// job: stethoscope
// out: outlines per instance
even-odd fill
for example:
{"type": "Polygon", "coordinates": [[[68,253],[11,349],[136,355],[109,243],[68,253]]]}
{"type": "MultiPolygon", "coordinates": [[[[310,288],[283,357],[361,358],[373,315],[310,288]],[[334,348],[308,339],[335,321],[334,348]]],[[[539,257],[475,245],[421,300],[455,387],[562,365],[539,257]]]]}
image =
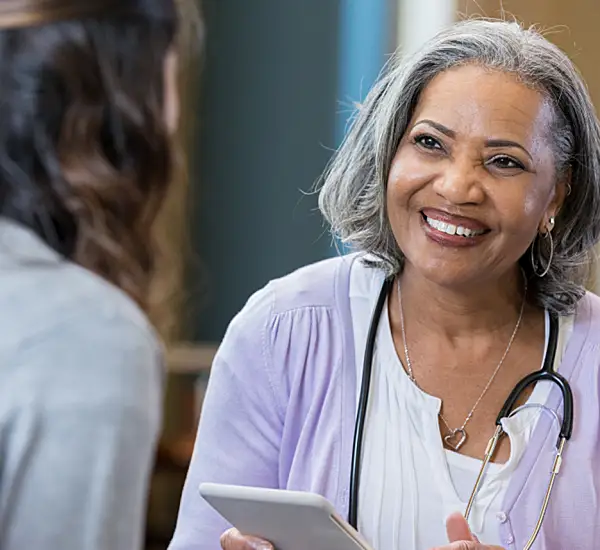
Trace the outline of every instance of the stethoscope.
{"type": "MultiPolygon", "coordinates": [[[[544,363],[541,369],[526,376],[514,387],[500,411],[496,420],[496,429],[487,446],[482,465],[465,512],[465,517],[468,518],[487,467],[493,456],[499,441],[505,434],[501,421],[505,418],[512,416],[529,405],[524,405],[515,409],[514,406],[525,389],[539,381],[549,381],[559,386],[563,399],[563,417],[561,423],[554,411],[550,411],[553,416],[561,425],[556,447],[555,457],[548,486],[536,526],[524,549],[530,550],[540,530],[547,508],[556,477],[560,470],[565,443],[571,437],[573,425],[573,395],[568,381],[561,375],[555,372],[553,368],[558,338],[558,320],[556,315],[551,314],[549,321],[549,337],[544,363]]],[[[369,395],[374,352],[378,327],[385,303],[394,285],[394,277],[389,277],[384,281],[371,318],[364,355],[362,380],[355,427],[351,467],[349,513],[349,523],[357,530],[358,508],[358,494],[360,479],[361,459],[364,430],[369,395]]]]}

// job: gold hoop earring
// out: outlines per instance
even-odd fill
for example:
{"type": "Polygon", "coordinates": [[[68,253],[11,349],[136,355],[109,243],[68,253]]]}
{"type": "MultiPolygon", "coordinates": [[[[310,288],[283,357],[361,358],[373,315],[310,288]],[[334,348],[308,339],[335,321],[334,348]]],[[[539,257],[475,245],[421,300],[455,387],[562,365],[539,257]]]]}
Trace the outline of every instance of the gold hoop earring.
{"type": "Polygon", "coordinates": [[[536,255],[534,250],[540,234],[537,235],[532,244],[530,249],[531,251],[531,263],[533,272],[537,277],[542,278],[546,276],[550,269],[554,253],[554,245],[551,231],[554,226],[554,216],[549,219],[549,227],[544,235],[544,238],[549,240],[550,246],[550,251],[545,269],[540,272],[539,269],[542,264],[542,256],[540,248],[538,243],[538,255],[540,260],[536,261],[535,256],[536,255]]]}

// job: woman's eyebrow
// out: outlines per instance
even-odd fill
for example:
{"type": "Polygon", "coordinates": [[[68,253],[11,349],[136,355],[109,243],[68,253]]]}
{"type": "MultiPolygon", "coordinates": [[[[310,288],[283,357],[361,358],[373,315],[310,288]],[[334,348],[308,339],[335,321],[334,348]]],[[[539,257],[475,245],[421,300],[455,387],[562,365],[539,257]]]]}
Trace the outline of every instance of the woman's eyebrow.
{"type": "Polygon", "coordinates": [[[437,122],[427,119],[422,119],[417,122],[413,127],[415,127],[421,124],[426,124],[431,126],[443,134],[451,138],[456,138],[456,132],[437,122]]]}
{"type": "Polygon", "coordinates": [[[520,149],[533,161],[532,156],[527,149],[520,144],[516,142],[510,140],[500,139],[490,139],[485,142],[486,147],[494,148],[497,147],[515,147],[520,149]]]}

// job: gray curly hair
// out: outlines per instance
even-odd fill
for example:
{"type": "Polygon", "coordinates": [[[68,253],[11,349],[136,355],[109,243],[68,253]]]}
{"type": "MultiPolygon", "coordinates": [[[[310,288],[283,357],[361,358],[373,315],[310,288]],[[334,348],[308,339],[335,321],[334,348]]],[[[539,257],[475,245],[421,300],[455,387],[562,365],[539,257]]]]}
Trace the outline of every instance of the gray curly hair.
{"type": "Polygon", "coordinates": [[[409,59],[392,59],[356,114],[346,138],[325,172],[319,196],[319,206],[336,237],[353,248],[370,253],[370,265],[383,269],[389,275],[401,272],[405,258],[395,239],[386,213],[386,187],[391,164],[423,90],[434,77],[447,69],[466,64],[474,64],[514,74],[525,84],[542,92],[554,108],[553,145],[557,177],[570,172],[570,191],[556,220],[553,257],[548,274],[542,278],[535,276],[531,260],[531,247],[535,246],[535,254],[545,266],[550,254],[546,238],[532,243],[520,263],[530,282],[529,301],[558,314],[571,313],[585,292],[584,285],[595,257],[594,246],[600,238],[600,127],[589,95],[580,75],[566,55],[534,29],[526,29],[514,21],[468,20],[456,24],[439,34],[409,59]]]}

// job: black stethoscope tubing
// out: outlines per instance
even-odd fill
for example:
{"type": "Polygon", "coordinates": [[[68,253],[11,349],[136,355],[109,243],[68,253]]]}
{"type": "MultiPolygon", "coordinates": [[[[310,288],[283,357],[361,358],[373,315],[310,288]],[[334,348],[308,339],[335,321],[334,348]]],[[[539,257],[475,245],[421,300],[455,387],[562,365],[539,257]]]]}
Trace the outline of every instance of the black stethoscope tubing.
{"type": "MultiPolygon", "coordinates": [[[[360,482],[361,459],[365,425],[370,389],[373,360],[376,338],[380,320],[386,301],[394,286],[395,276],[385,278],[370,321],[364,356],[362,378],[354,433],[350,480],[349,508],[348,521],[356,530],[358,521],[358,493],[360,482]]],[[[558,320],[555,314],[550,314],[549,338],[544,363],[541,369],[527,375],[514,387],[500,411],[496,420],[496,426],[500,425],[502,419],[510,414],[523,391],[529,386],[543,380],[555,383],[560,389],[563,399],[563,416],[560,432],[560,436],[568,440],[571,436],[573,427],[573,398],[571,389],[567,380],[553,369],[558,339],[558,320]]]]}

